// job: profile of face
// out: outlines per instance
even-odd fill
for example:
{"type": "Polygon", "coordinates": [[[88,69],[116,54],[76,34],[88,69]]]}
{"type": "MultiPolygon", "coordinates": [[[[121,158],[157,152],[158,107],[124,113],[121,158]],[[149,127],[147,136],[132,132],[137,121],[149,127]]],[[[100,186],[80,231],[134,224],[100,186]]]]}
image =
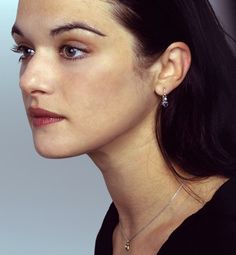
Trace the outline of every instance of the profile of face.
{"type": "Polygon", "coordinates": [[[32,130],[35,147],[40,154],[46,157],[55,158],[74,156],[96,150],[109,144],[140,124],[148,113],[156,107],[158,101],[150,82],[150,78],[146,71],[137,71],[137,57],[134,50],[135,40],[131,33],[126,30],[114,17],[112,12],[113,4],[100,0],[39,0],[35,1],[27,0],[20,0],[15,24],[13,28],[13,36],[17,44],[15,50],[21,54],[20,87],[22,91],[25,107],[32,130]]]}

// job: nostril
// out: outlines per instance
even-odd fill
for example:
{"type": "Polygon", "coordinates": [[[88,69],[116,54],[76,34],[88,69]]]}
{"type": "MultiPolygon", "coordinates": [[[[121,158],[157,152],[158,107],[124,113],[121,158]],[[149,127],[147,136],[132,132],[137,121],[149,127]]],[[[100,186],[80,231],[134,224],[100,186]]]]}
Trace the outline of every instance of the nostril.
{"type": "Polygon", "coordinates": [[[44,79],[39,76],[41,75],[36,75],[28,72],[28,73],[25,72],[22,76],[20,80],[20,89],[26,94],[31,95],[46,94],[49,87],[49,86],[45,85],[47,84],[45,80],[44,82],[44,79]]]}
{"type": "Polygon", "coordinates": [[[46,94],[46,92],[41,90],[35,90],[31,92],[31,95],[44,94],[46,94]]]}

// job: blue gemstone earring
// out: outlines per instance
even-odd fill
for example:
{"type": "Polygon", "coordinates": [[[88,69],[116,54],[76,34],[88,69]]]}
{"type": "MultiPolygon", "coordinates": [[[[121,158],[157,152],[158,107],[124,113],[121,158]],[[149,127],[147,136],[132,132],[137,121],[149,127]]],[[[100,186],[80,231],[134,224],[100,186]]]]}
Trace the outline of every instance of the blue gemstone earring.
{"type": "Polygon", "coordinates": [[[166,89],[164,88],[162,99],[161,105],[165,108],[167,108],[169,106],[168,97],[167,99],[166,89]]]}

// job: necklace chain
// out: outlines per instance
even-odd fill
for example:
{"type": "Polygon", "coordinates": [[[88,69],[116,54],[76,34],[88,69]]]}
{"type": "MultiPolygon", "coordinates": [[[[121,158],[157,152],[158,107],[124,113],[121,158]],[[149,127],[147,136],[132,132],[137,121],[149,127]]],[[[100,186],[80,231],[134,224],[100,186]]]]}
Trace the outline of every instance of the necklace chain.
{"type": "Polygon", "coordinates": [[[182,188],[183,186],[183,184],[180,185],[180,186],[174,194],[169,201],[150,221],[142,227],[134,234],[129,238],[126,235],[123,227],[121,222],[119,222],[120,230],[121,233],[123,237],[126,241],[125,240],[125,245],[124,247],[127,252],[130,250],[131,246],[131,241],[132,241],[143,231],[164,212],[167,207],[169,207],[172,202],[176,197],[182,188]]]}

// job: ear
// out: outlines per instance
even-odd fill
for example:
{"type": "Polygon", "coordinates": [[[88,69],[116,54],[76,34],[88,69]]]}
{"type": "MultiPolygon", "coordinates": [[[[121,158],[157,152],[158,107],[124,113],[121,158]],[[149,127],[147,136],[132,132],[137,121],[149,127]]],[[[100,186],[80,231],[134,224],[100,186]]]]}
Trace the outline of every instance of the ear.
{"type": "Polygon", "coordinates": [[[185,43],[181,42],[175,42],[168,47],[162,55],[158,58],[157,63],[153,65],[151,69],[155,72],[155,76],[154,89],[157,94],[161,96],[164,94],[162,93],[168,94],[177,87],[179,86],[184,79],[190,67],[191,63],[191,53],[189,47],[185,43]]]}

